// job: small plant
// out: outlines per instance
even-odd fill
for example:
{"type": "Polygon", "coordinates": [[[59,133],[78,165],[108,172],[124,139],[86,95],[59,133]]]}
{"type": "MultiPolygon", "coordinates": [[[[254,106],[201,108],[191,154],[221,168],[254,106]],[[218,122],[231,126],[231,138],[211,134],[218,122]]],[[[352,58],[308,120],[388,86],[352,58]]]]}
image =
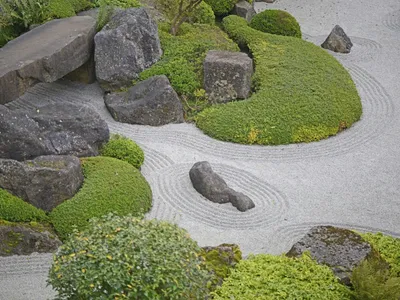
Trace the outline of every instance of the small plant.
{"type": "Polygon", "coordinates": [[[88,228],[82,232],[75,231],[71,237],[59,250],[55,256],[49,275],[48,281],[59,294],[59,299],[147,299],[151,300],[164,299],[204,299],[208,292],[206,286],[209,279],[209,273],[202,268],[202,261],[198,255],[200,250],[196,242],[191,239],[185,230],[166,222],[151,220],[142,220],[130,216],[120,217],[110,214],[99,219],[92,219],[88,228]]]}
{"type": "Polygon", "coordinates": [[[104,156],[116,158],[127,162],[135,167],[139,169],[144,161],[144,153],[142,149],[134,142],[128,138],[124,137],[120,135],[112,135],[110,139],[100,150],[100,155],[104,156]]]}
{"type": "Polygon", "coordinates": [[[189,15],[188,20],[189,23],[210,24],[213,25],[215,22],[215,17],[214,13],[212,9],[208,4],[203,1],[193,10],[193,12],[189,15]]]}
{"type": "Polygon", "coordinates": [[[228,14],[234,7],[238,0],[205,0],[206,3],[210,5],[214,12],[216,16],[224,16],[228,14]]]}

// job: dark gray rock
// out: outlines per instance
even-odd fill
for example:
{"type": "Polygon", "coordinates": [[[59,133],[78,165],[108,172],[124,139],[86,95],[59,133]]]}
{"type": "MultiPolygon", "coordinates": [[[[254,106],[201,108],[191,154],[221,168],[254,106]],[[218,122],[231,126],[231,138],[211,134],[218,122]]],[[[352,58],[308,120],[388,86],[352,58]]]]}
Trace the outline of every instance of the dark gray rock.
{"type": "Polygon", "coordinates": [[[93,40],[96,30],[96,22],[93,18],[86,16],[54,20],[48,22],[34,29],[7,43],[4,47],[0,49],[0,104],[4,104],[16,99],[21,95],[30,87],[39,82],[52,82],[57,80],[84,64],[89,58],[93,49],[93,40]]]}
{"type": "Polygon", "coordinates": [[[245,19],[249,22],[256,13],[255,9],[254,8],[254,3],[252,4],[244,0],[242,0],[235,4],[233,11],[233,13],[245,19]]]}
{"type": "Polygon", "coordinates": [[[55,234],[49,229],[40,227],[35,227],[26,225],[6,222],[8,223],[0,223],[0,256],[23,255],[28,255],[34,253],[42,253],[55,252],[58,248],[62,244],[55,234]]]}
{"type": "Polygon", "coordinates": [[[133,79],[137,78],[139,73],[153,64],[161,57],[162,52],[156,23],[152,20],[144,8],[132,8],[115,13],[111,20],[95,37],[95,56],[96,76],[102,87],[107,91],[111,91],[130,86],[133,79]]]}
{"type": "Polygon", "coordinates": [[[39,109],[12,111],[0,104],[0,158],[23,160],[30,159],[42,155],[49,155],[54,154],[63,155],[86,156],[93,156],[98,155],[98,148],[109,140],[109,130],[105,121],[95,112],[86,106],[80,106],[70,103],[57,103],[44,106],[39,109]]]}
{"type": "Polygon", "coordinates": [[[105,96],[105,103],[113,118],[117,121],[125,123],[145,125],[158,126],[170,123],[180,123],[184,121],[182,104],[178,96],[170,84],[166,76],[163,75],[159,76],[155,76],[139,83],[132,87],[126,92],[109,94],[105,96]]]}
{"type": "Polygon", "coordinates": [[[322,43],[321,47],[335,52],[344,53],[350,53],[350,51],[353,45],[350,39],[339,25],[336,25],[325,41],[322,43]]]}
{"type": "Polygon", "coordinates": [[[38,208],[42,209],[46,211],[50,211],[67,199],[72,198],[82,185],[84,179],[81,167],[80,161],[77,157],[69,156],[41,156],[29,161],[20,162],[13,160],[0,159],[0,187],[38,208]]]}
{"type": "Polygon", "coordinates": [[[254,202],[247,196],[228,187],[225,181],[217,174],[213,171],[210,164],[206,161],[202,161],[194,164],[189,173],[190,178],[194,188],[202,195],[209,200],[213,202],[221,204],[229,202],[240,211],[244,212],[250,209],[255,207],[254,202]]]}
{"type": "Polygon", "coordinates": [[[222,103],[237,99],[245,99],[250,95],[251,83],[251,77],[253,73],[253,63],[251,58],[249,58],[247,54],[239,52],[233,52],[210,50],[207,54],[204,64],[204,87],[208,95],[211,102],[216,103],[222,103]]]}
{"type": "Polygon", "coordinates": [[[304,252],[309,251],[312,258],[316,260],[318,263],[328,265],[339,279],[346,285],[350,285],[350,276],[353,269],[365,259],[374,255],[373,249],[369,243],[363,240],[361,236],[350,230],[328,226],[315,226],[302,239],[295,244],[287,254],[288,256],[293,257],[301,256],[304,252]]]}

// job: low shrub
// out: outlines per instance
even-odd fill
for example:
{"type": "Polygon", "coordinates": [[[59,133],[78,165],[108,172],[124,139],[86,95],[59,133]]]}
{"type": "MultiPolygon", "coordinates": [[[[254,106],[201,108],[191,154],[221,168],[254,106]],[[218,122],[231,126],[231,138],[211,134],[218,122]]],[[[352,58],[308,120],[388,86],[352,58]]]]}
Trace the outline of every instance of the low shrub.
{"type": "Polygon", "coordinates": [[[0,188],[0,219],[12,222],[27,222],[36,221],[40,222],[44,221],[48,221],[48,218],[44,211],[35,207],[19,198],[11,194],[5,190],[0,188]]]}
{"type": "Polygon", "coordinates": [[[338,300],[351,299],[351,291],[346,287],[341,285],[328,266],[319,265],[306,254],[301,257],[295,259],[282,256],[277,256],[263,254],[252,256],[245,260],[240,261],[233,272],[213,294],[215,300],[246,299],[256,299],[281,300],[294,299],[298,300],[307,299],[315,299],[338,300]]]}
{"type": "Polygon", "coordinates": [[[98,219],[92,219],[87,229],[82,232],[75,232],[61,247],[55,257],[49,275],[48,281],[59,294],[62,299],[174,299],[204,299],[207,292],[206,286],[209,278],[208,273],[201,268],[202,263],[197,254],[200,250],[195,241],[190,238],[186,231],[174,225],[165,222],[153,220],[141,220],[131,216],[119,217],[111,214],[98,219]]]}
{"type": "Polygon", "coordinates": [[[88,225],[89,218],[100,217],[110,212],[114,212],[118,215],[123,215],[132,214],[137,216],[146,213],[151,207],[151,202],[152,196],[150,187],[145,179],[136,168],[125,162],[114,158],[106,157],[92,157],[81,159],[85,179],[82,187],[74,197],[64,202],[55,208],[50,214],[51,221],[61,239],[65,239],[73,230],[75,225],[80,231],[88,225]]]}
{"type": "Polygon", "coordinates": [[[209,6],[206,2],[202,1],[199,6],[196,7],[189,17],[189,23],[209,24],[212,25],[215,23],[215,15],[210,5],[209,6]]]}
{"type": "Polygon", "coordinates": [[[120,135],[112,135],[110,139],[100,150],[100,154],[103,156],[112,157],[127,162],[135,167],[139,169],[144,161],[144,153],[142,149],[133,141],[128,138],[124,137],[120,135]]]}
{"type": "Polygon", "coordinates": [[[264,33],[247,26],[246,20],[237,16],[229,16],[223,19],[223,25],[230,37],[240,45],[249,48],[254,58],[255,70],[253,81],[255,92],[249,99],[210,107],[204,110],[196,116],[196,124],[203,132],[217,139],[244,144],[268,144],[273,145],[316,141],[336,134],[360,119],[362,111],[361,101],[356,88],[349,74],[338,61],[319,47],[300,39],[264,33]]]}
{"type": "Polygon", "coordinates": [[[49,2],[46,10],[45,17],[47,20],[61,18],[65,18],[75,16],[77,12],[79,12],[89,8],[92,6],[91,2],[87,0],[49,0],[49,2]]]}
{"type": "Polygon", "coordinates": [[[260,31],[267,33],[300,38],[302,37],[300,26],[296,19],[290,14],[284,11],[280,10],[265,10],[255,15],[251,20],[249,25],[253,28],[260,31]]]}
{"type": "Polygon", "coordinates": [[[99,7],[104,6],[108,6],[124,8],[139,7],[141,6],[141,2],[140,4],[139,0],[94,0],[93,2],[94,6],[99,7]]]}
{"type": "Polygon", "coordinates": [[[216,16],[224,16],[228,14],[234,7],[238,0],[203,0],[209,5],[210,5],[216,16]]]}

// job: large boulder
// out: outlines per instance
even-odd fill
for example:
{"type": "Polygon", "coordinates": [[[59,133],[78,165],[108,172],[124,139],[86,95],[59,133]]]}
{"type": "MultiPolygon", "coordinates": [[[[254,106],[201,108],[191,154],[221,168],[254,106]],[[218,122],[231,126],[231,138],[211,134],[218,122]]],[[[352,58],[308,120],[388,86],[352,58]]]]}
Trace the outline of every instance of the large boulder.
{"type": "Polygon", "coordinates": [[[105,103],[113,118],[117,121],[125,123],[145,125],[158,126],[170,123],[180,123],[184,121],[182,104],[177,94],[171,86],[167,77],[163,75],[152,77],[133,86],[127,92],[115,93],[109,94],[105,96],[105,103]]]}
{"type": "Polygon", "coordinates": [[[96,30],[96,21],[92,18],[88,16],[75,17],[53,20],[33,29],[8,43],[4,47],[0,49],[0,104],[5,104],[17,98],[21,95],[31,86],[39,82],[52,82],[63,77],[88,61],[93,50],[93,40],[96,30]]]}
{"type": "Polygon", "coordinates": [[[350,285],[350,277],[352,270],[364,260],[375,255],[373,249],[369,243],[363,240],[361,236],[350,230],[328,226],[315,226],[306,235],[291,248],[287,255],[291,257],[296,257],[301,256],[304,252],[308,251],[313,259],[315,259],[318,263],[328,265],[343,284],[350,285]]]}
{"type": "Polygon", "coordinates": [[[111,20],[95,37],[95,58],[96,76],[102,87],[107,91],[111,91],[130,86],[133,79],[137,79],[139,73],[153,64],[161,57],[162,52],[158,34],[157,24],[151,18],[144,8],[132,8],[115,13],[111,20]]]}
{"type": "Polygon", "coordinates": [[[215,103],[224,103],[236,99],[245,99],[250,95],[251,87],[251,77],[253,73],[253,63],[246,53],[212,50],[208,52],[204,62],[204,87],[211,101],[215,103]]]}
{"type": "Polygon", "coordinates": [[[87,106],[68,103],[55,103],[44,106],[39,109],[23,110],[17,110],[13,111],[0,104],[0,158],[20,160],[31,159],[38,156],[55,154],[60,155],[89,156],[98,155],[98,148],[109,140],[109,130],[105,121],[94,111],[87,106]]]}
{"type": "Polygon", "coordinates": [[[84,179],[81,167],[80,161],[77,157],[69,156],[41,156],[29,161],[19,162],[14,160],[0,159],[0,188],[4,189],[12,194],[21,198],[36,207],[46,211],[50,211],[67,199],[72,198],[82,185],[84,179]]]}
{"type": "Polygon", "coordinates": [[[350,51],[353,45],[350,39],[339,25],[336,25],[331,32],[327,38],[322,44],[321,47],[335,52],[344,53],[350,53],[350,51]]]}
{"type": "Polygon", "coordinates": [[[251,4],[245,0],[242,0],[235,4],[234,10],[233,8],[233,13],[245,19],[249,22],[256,13],[255,9],[254,8],[254,2],[251,4]]]}
{"type": "Polygon", "coordinates": [[[194,188],[202,195],[209,200],[213,202],[221,204],[229,202],[240,211],[244,212],[250,209],[255,207],[254,202],[247,196],[228,187],[225,181],[217,174],[213,171],[211,166],[207,161],[202,161],[194,164],[189,173],[190,178],[194,188]]]}

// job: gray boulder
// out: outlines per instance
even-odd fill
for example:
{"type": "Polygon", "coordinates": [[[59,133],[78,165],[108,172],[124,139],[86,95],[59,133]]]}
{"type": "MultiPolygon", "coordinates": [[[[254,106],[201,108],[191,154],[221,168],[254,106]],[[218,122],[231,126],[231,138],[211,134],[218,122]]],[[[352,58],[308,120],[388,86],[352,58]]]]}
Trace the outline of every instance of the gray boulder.
{"type": "Polygon", "coordinates": [[[315,226],[302,239],[295,244],[287,254],[290,257],[297,257],[302,255],[306,251],[310,252],[312,258],[316,260],[318,263],[328,265],[339,279],[346,285],[350,285],[350,276],[353,269],[357,266],[365,259],[375,254],[370,244],[363,240],[361,236],[350,230],[328,226],[315,226]]]}
{"type": "Polygon", "coordinates": [[[322,43],[321,47],[335,52],[344,53],[350,53],[350,51],[353,45],[350,39],[339,25],[336,25],[325,41],[322,43]]]}
{"type": "Polygon", "coordinates": [[[179,123],[184,122],[182,104],[177,94],[171,86],[169,81],[165,75],[155,76],[139,83],[132,87],[126,92],[109,94],[105,96],[105,103],[113,118],[117,121],[125,123],[145,125],[158,126],[170,123],[179,123]]]}
{"type": "Polygon", "coordinates": [[[85,106],[80,106],[70,103],[57,103],[44,106],[39,109],[25,110],[17,110],[13,111],[0,104],[0,158],[20,160],[31,159],[38,156],[55,154],[62,155],[87,156],[93,156],[98,155],[98,148],[109,139],[109,130],[105,121],[95,112],[91,109],[85,106]]]}
{"type": "Polygon", "coordinates": [[[30,161],[20,162],[13,160],[0,159],[0,188],[4,189],[16,196],[21,198],[36,207],[46,211],[50,211],[67,199],[72,198],[82,185],[84,179],[81,167],[80,161],[77,157],[69,156],[42,156],[30,161]]]}
{"type": "Polygon", "coordinates": [[[130,86],[133,79],[137,79],[139,73],[153,64],[161,57],[162,52],[156,23],[152,20],[144,8],[132,8],[115,13],[111,20],[95,37],[95,58],[96,76],[103,88],[107,91],[111,91],[130,86]]]}
{"type": "Polygon", "coordinates": [[[6,222],[8,223],[0,223],[0,256],[23,255],[28,255],[34,253],[42,253],[55,252],[58,248],[62,244],[55,234],[49,229],[40,227],[35,227],[19,224],[6,222]]]}
{"type": "Polygon", "coordinates": [[[13,40],[0,49],[0,104],[4,104],[16,99],[21,95],[30,87],[39,82],[52,82],[57,80],[84,64],[89,59],[93,49],[93,40],[96,30],[96,21],[92,18],[87,16],[77,17],[63,19],[53,20],[41,25],[13,40]]]}
{"type": "Polygon", "coordinates": [[[235,4],[234,10],[233,8],[233,13],[245,19],[246,19],[249,23],[252,18],[252,17],[256,15],[256,12],[254,8],[254,3],[252,4],[244,0],[242,0],[235,4]]]}
{"type": "Polygon", "coordinates": [[[189,173],[190,178],[194,188],[202,195],[209,200],[213,202],[221,204],[229,202],[240,211],[244,212],[250,209],[255,207],[254,202],[247,196],[228,187],[225,181],[217,174],[213,171],[210,164],[206,161],[202,161],[194,164],[189,173]]]}
{"type": "Polygon", "coordinates": [[[211,102],[216,103],[222,103],[237,99],[245,99],[250,95],[251,85],[251,77],[253,73],[253,63],[251,58],[249,58],[247,54],[239,52],[233,52],[210,50],[207,54],[204,64],[204,87],[208,95],[211,102]]]}

